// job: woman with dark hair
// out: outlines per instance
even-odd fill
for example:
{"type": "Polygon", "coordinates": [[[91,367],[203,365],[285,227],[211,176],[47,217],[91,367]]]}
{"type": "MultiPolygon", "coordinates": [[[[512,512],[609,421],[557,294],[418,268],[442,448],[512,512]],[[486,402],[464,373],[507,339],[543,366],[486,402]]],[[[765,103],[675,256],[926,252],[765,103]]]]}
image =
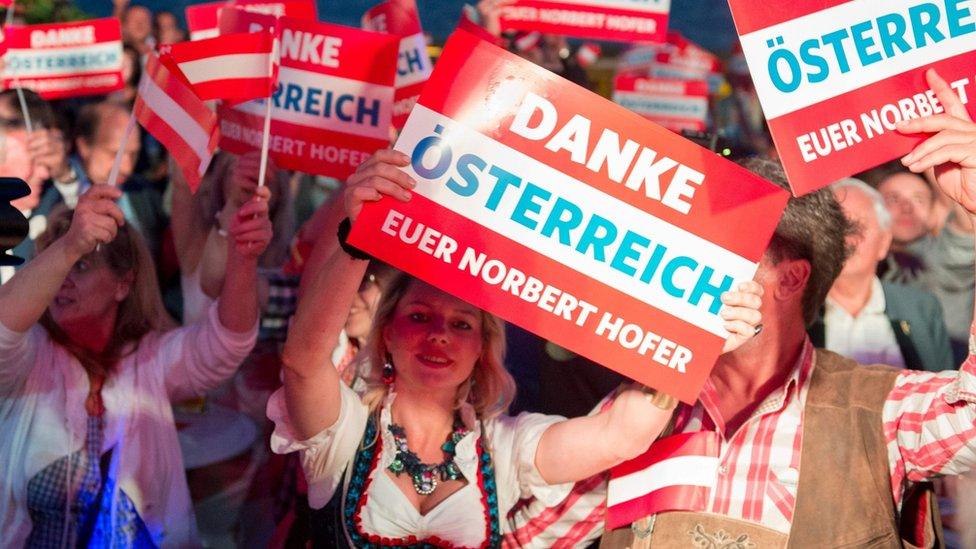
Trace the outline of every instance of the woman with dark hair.
{"type": "Polygon", "coordinates": [[[116,201],[122,193],[116,188],[96,184],[81,198],[74,212],[64,210],[51,218],[50,227],[39,244],[40,254],[0,289],[0,433],[0,462],[4,463],[0,485],[0,528],[6,545],[35,547],[102,546],[186,546],[198,543],[170,402],[198,396],[230,376],[253,345],[257,322],[256,261],[272,236],[267,216],[268,191],[262,188],[240,209],[229,230],[235,243],[228,260],[227,277],[221,297],[198,324],[174,330],[162,307],[152,261],[139,233],[126,224],[116,201]]]}
{"type": "MultiPolygon", "coordinates": [[[[371,365],[362,397],[344,384],[328,358],[368,264],[345,247],[338,248],[320,270],[304,273],[311,278],[294,319],[283,354],[284,387],[269,400],[268,413],[277,426],[270,443],[278,453],[299,451],[308,484],[316,542],[325,547],[427,546],[446,547],[496,547],[513,526],[505,519],[518,501],[532,496],[552,506],[565,498],[573,484],[644,452],[668,421],[675,400],[639,386],[624,387],[604,411],[592,416],[571,419],[535,414],[505,415],[516,386],[504,367],[504,324],[499,318],[404,274],[384,289],[363,354],[371,365]]],[[[408,201],[415,182],[399,168],[410,164],[406,154],[381,150],[349,179],[345,193],[345,211],[353,222],[365,202],[387,197],[408,201]]],[[[756,332],[761,288],[751,280],[723,297],[725,326],[732,334],[726,344],[726,351],[739,346],[756,332]]]]}

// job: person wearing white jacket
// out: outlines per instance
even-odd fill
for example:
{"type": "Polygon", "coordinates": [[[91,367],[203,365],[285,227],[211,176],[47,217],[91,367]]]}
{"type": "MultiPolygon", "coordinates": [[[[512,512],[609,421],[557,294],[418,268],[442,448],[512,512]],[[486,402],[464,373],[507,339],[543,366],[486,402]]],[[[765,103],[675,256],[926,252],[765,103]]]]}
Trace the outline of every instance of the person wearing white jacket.
{"type": "Polygon", "coordinates": [[[0,457],[0,547],[60,547],[88,546],[191,547],[199,545],[170,402],[197,396],[229,377],[254,344],[257,322],[256,261],[272,236],[267,214],[268,191],[262,188],[241,208],[229,231],[233,240],[223,292],[206,316],[194,325],[174,330],[163,310],[151,260],[138,232],[127,226],[115,201],[122,193],[115,188],[97,184],[82,197],[75,211],[54,216],[37,257],[0,288],[0,457]]]}

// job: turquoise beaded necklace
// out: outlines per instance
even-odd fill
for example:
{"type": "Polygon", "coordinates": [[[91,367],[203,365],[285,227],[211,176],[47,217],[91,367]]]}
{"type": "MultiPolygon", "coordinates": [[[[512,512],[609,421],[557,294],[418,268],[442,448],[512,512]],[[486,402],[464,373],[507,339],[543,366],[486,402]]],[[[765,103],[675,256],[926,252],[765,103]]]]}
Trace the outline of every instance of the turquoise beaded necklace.
{"type": "Polygon", "coordinates": [[[454,460],[456,445],[468,432],[456,417],[452,429],[447,439],[441,447],[445,457],[441,463],[433,464],[423,463],[415,453],[408,448],[405,430],[402,426],[393,423],[389,424],[388,429],[393,438],[396,450],[395,456],[387,469],[399,477],[403,472],[410,476],[415,490],[419,495],[429,495],[435,490],[438,483],[438,477],[443,481],[460,479],[463,475],[454,460]]]}

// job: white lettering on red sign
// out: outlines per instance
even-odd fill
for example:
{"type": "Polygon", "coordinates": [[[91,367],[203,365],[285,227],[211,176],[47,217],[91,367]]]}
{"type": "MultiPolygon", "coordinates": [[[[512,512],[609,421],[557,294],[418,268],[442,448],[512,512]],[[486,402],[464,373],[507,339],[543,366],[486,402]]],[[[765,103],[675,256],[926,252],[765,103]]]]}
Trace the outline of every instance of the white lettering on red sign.
{"type": "Polygon", "coordinates": [[[62,28],[46,30],[36,30],[31,32],[30,37],[30,44],[31,48],[57,47],[92,44],[96,42],[94,26],[83,26],[79,27],[62,28]]]}
{"type": "Polygon", "coordinates": [[[512,122],[511,131],[533,141],[548,140],[544,147],[553,152],[566,151],[570,153],[570,159],[598,174],[606,165],[609,178],[617,183],[623,183],[629,190],[638,191],[643,187],[645,196],[684,214],[688,213],[697,187],[703,183],[705,177],[703,173],[666,156],[658,157],[658,152],[628,139],[621,146],[619,134],[609,129],[603,129],[594,148],[590,147],[592,121],[576,114],[557,131],[558,115],[556,108],[551,102],[533,93],[528,93],[512,122]],[[673,170],[670,180],[663,184],[661,177],[673,170]]]}
{"type": "Polygon", "coordinates": [[[342,38],[288,29],[284,29],[282,33],[282,58],[334,68],[339,66],[339,50],[342,44],[342,38]]]}

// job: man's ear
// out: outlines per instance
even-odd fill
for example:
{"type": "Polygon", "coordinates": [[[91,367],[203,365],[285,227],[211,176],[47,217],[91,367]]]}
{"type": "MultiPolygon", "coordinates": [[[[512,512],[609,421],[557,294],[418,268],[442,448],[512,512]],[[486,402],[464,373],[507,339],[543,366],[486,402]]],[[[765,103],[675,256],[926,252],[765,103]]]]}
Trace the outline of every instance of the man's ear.
{"type": "Polygon", "coordinates": [[[889,229],[884,231],[883,241],[879,248],[878,254],[877,261],[881,262],[886,258],[890,249],[893,239],[893,232],[889,229]]]}
{"type": "Polygon", "coordinates": [[[807,260],[801,259],[784,259],[777,266],[777,276],[776,299],[787,300],[801,298],[809,280],[811,272],[811,265],[807,260]]]}
{"type": "Polygon", "coordinates": [[[90,156],[91,150],[91,145],[87,141],[87,140],[81,137],[75,138],[75,143],[78,154],[83,160],[87,160],[90,156]]]}

